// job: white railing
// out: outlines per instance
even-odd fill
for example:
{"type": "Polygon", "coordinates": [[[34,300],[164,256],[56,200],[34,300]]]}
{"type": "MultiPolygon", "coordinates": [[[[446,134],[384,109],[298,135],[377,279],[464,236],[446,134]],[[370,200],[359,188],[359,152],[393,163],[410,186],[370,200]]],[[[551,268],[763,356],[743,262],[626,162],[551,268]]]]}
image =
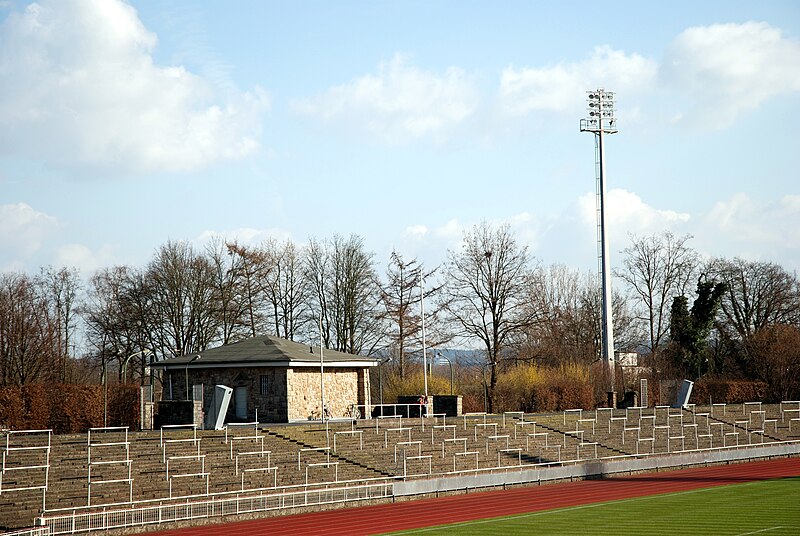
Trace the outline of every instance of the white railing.
{"type": "Polygon", "coordinates": [[[670,453],[608,456],[591,460],[566,460],[561,463],[553,462],[473,469],[467,469],[432,475],[425,479],[398,481],[394,486],[395,497],[439,493],[459,490],[503,486],[507,484],[517,485],[525,483],[543,483],[550,480],[581,479],[596,475],[626,474],[644,471],[671,469],[736,461],[758,460],[768,458],[800,455],[800,441],[787,441],[732,447],[720,447],[708,449],[695,449],[670,453]]]}
{"type": "MultiPolygon", "coordinates": [[[[40,521],[53,528],[52,534],[67,534],[112,528],[128,527],[171,522],[189,519],[310,506],[330,503],[392,497],[393,479],[404,480],[404,476],[367,482],[328,482],[312,489],[297,487],[247,490],[247,494],[214,494],[207,496],[182,497],[180,502],[163,500],[135,501],[113,505],[104,505],[104,510],[74,508],[46,511],[40,521]],[[367,496],[359,495],[358,490],[364,489],[367,496]]],[[[579,465],[588,461],[604,463],[631,460],[658,459],[666,454],[638,453],[634,455],[618,455],[595,458],[591,460],[562,460],[548,463],[524,464],[518,458],[515,464],[506,466],[489,467],[448,471],[437,474],[440,479],[462,476],[481,477],[488,475],[579,465]]],[[[687,455],[743,450],[757,446],[764,447],[785,444],[792,444],[796,452],[800,452],[800,442],[789,441],[711,448],[688,449],[671,453],[687,455]]],[[[669,409],[665,415],[669,420],[669,409]]],[[[678,465],[686,465],[685,460],[678,465]]],[[[435,475],[427,474],[428,479],[435,475]]]]}
{"type": "Polygon", "coordinates": [[[87,481],[87,505],[91,505],[92,493],[92,487],[102,484],[128,484],[129,500],[132,500],[133,491],[132,462],[130,458],[130,444],[127,425],[120,427],[111,427],[89,428],[87,435],[87,464],[88,468],[87,481]],[[93,470],[102,472],[99,478],[95,472],[93,481],[93,470]],[[93,453],[95,449],[95,459],[92,458],[93,453]],[[105,454],[98,455],[98,451],[105,454]],[[114,476],[109,476],[109,471],[114,476]],[[124,451],[124,458],[122,452],[115,451],[124,451]]]}
{"type": "Polygon", "coordinates": [[[39,430],[4,430],[5,439],[4,446],[0,446],[2,450],[2,463],[0,467],[0,495],[8,492],[34,490],[42,490],[42,509],[45,507],[51,466],[50,461],[52,433],[52,429],[43,429],[39,430]],[[33,484],[29,486],[9,487],[4,485],[4,476],[7,472],[20,471],[24,473],[31,473],[44,470],[44,482],[40,484],[33,484]],[[22,462],[26,465],[14,465],[13,452],[25,452],[40,453],[43,458],[40,463],[22,462]],[[23,438],[29,438],[34,437],[30,441],[36,442],[41,440],[41,444],[28,445],[23,438]],[[17,438],[19,443],[14,443],[11,437],[17,438]],[[43,442],[46,436],[46,444],[43,442]]]}
{"type": "Polygon", "coordinates": [[[392,496],[393,483],[389,482],[268,494],[264,493],[246,496],[213,498],[182,503],[175,503],[146,506],[132,506],[125,508],[39,517],[36,521],[50,530],[48,534],[57,535],[151,525],[196,519],[227,516],[322,505],[388,498],[392,496]]]}

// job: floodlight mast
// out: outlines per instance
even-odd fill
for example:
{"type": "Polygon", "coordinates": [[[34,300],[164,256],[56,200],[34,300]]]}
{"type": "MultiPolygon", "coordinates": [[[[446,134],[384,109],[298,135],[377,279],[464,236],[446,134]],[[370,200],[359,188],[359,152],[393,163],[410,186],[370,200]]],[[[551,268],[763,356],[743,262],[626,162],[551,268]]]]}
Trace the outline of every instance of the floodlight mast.
{"type": "Polygon", "coordinates": [[[611,275],[607,227],[606,222],[605,196],[606,184],[604,154],[604,134],[612,134],[617,132],[614,105],[614,93],[600,88],[588,92],[588,103],[589,117],[580,121],[580,132],[592,132],[595,136],[598,215],[598,245],[602,283],[602,360],[609,379],[609,403],[613,405],[614,395],[614,343],[612,309],[611,275]]]}

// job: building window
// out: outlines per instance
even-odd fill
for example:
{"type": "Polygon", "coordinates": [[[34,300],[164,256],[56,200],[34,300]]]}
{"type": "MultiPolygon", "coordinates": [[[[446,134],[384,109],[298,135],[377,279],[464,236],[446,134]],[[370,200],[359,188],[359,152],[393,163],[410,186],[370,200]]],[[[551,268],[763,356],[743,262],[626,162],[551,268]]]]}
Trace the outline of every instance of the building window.
{"type": "Polygon", "coordinates": [[[268,394],[268,389],[269,385],[268,380],[268,376],[266,375],[261,375],[260,378],[260,395],[264,396],[268,394]]]}

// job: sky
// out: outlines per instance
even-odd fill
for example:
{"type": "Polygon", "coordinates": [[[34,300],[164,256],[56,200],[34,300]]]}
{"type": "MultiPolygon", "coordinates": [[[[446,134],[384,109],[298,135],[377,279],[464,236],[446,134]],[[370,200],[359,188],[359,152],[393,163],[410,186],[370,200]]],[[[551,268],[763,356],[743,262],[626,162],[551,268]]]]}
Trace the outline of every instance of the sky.
{"type": "Polygon", "coordinates": [[[612,265],[617,265],[631,238],[667,231],[694,237],[687,243],[703,254],[775,262],[794,272],[800,268],[800,6],[796,0],[635,2],[509,1],[191,1],[43,0],[37,3],[0,0],[0,270],[34,273],[46,265],[76,267],[85,275],[120,263],[144,267],[167,240],[183,240],[203,248],[214,235],[254,246],[269,238],[305,241],[358,234],[382,271],[392,250],[433,268],[459,247],[464,231],[481,222],[508,226],[539,262],[593,271],[597,269],[594,135],[580,132],[579,121],[587,115],[587,91],[602,87],[615,93],[619,132],[605,139],[608,227],[612,265]]]}

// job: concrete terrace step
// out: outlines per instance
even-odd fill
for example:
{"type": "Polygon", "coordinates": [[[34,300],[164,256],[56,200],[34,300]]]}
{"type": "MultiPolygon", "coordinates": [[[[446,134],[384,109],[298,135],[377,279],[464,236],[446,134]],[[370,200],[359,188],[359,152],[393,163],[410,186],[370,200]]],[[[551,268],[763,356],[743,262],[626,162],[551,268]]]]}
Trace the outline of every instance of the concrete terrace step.
{"type": "MultiPolygon", "coordinates": [[[[398,419],[329,422],[327,431],[320,422],[297,425],[260,426],[258,440],[243,439],[225,442],[225,432],[211,431],[195,431],[172,431],[164,437],[183,440],[168,444],[166,457],[176,457],[169,462],[171,474],[208,473],[208,487],[213,492],[241,490],[243,473],[237,473],[237,455],[241,469],[254,469],[245,475],[246,487],[271,486],[275,476],[257,470],[266,466],[266,457],[240,453],[269,451],[269,465],[276,468],[278,486],[304,485],[307,469],[309,482],[332,480],[336,471],[340,481],[404,476],[404,469],[416,479],[422,473],[447,474],[455,470],[469,470],[476,462],[480,468],[558,461],[595,457],[602,457],[653,451],[657,453],[697,447],[695,437],[670,440],[665,430],[653,433],[651,417],[639,422],[642,433],[656,439],[637,443],[633,430],[622,437],[623,420],[613,422],[609,433],[609,410],[537,415],[525,414],[523,426],[518,415],[475,416],[445,419],[449,427],[436,430],[431,441],[431,426],[441,420],[398,419]],[[547,442],[561,447],[540,448],[542,437],[530,441],[529,430],[547,434],[547,442]],[[331,445],[336,432],[336,451],[313,450],[331,445]],[[442,442],[454,436],[458,439],[445,445],[446,456],[442,456],[442,442]],[[205,465],[184,456],[197,456],[198,447],[205,465]],[[583,435],[573,433],[577,427],[584,430],[583,435]],[[477,454],[454,455],[465,451],[477,454]]],[[[129,432],[127,449],[112,446],[92,448],[93,461],[122,461],[126,455],[130,463],[92,465],[93,476],[102,479],[127,478],[128,464],[133,484],[115,483],[92,485],[92,504],[126,502],[132,489],[134,500],[168,498],[169,488],[160,432],[129,432]]],[[[46,503],[48,509],[86,506],[88,494],[89,450],[87,435],[52,436],[49,481],[46,503]]],[[[711,422],[711,440],[716,447],[749,434],[743,419],[775,420],[765,429],[765,439],[800,439],[800,421],[790,430],[791,421],[782,418],[779,406],[745,407],[728,405],[723,415],[721,407],[697,407],[675,413],[674,420],[698,425],[697,430],[711,422]]],[[[41,511],[42,497],[41,489],[0,494],[0,527],[28,526],[41,511]]],[[[205,478],[173,478],[173,495],[205,493],[205,478]]],[[[4,475],[4,485],[33,486],[39,477],[34,471],[13,471],[4,475]]],[[[35,463],[36,452],[19,451],[19,463],[35,463]]],[[[644,410],[663,420],[669,410],[644,410]]],[[[614,417],[626,414],[623,410],[615,410],[614,417]]],[[[688,427],[685,436],[692,435],[692,427],[688,427]]]]}

